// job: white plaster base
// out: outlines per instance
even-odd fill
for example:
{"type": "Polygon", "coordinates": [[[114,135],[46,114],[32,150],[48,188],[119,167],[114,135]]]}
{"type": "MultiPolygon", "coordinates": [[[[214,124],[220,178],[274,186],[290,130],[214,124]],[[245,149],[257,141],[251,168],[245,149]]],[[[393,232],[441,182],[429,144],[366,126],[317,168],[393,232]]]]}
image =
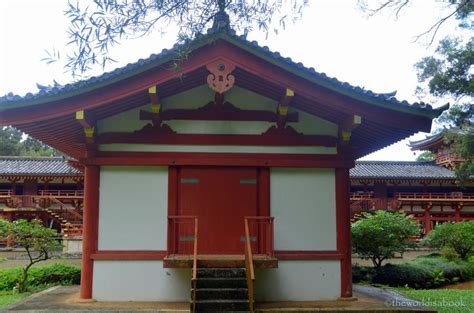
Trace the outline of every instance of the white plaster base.
{"type": "Polygon", "coordinates": [[[82,253],[82,237],[63,237],[62,243],[63,245],[63,253],[74,254],[78,254],[82,253]]]}
{"type": "Polygon", "coordinates": [[[163,268],[163,261],[94,261],[93,278],[93,299],[100,301],[189,301],[191,282],[191,269],[169,269],[163,268]]]}
{"type": "Polygon", "coordinates": [[[256,271],[255,290],[255,296],[257,301],[305,301],[328,300],[335,300],[340,297],[340,261],[334,260],[316,260],[312,261],[279,261],[277,269],[265,269],[256,271]]]}

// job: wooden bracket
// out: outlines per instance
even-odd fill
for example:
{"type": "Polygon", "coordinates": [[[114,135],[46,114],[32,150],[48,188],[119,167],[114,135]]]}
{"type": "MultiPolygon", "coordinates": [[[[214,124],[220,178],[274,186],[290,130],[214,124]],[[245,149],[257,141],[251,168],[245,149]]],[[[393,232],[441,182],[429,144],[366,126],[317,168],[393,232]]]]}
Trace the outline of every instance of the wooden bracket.
{"type": "Polygon", "coordinates": [[[362,122],[362,117],[358,115],[353,115],[352,117],[345,120],[340,126],[340,140],[342,144],[342,145],[346,145],[350,140],[352,133],[352,131],[358,127],[362,122]]]}
{"type": "Polygon", "coordinates": [[[284,128],[287,121],[289,106],[294,96],[294,92],[291,88],[286,88],[285,93],[281,99],[279,103],[277,108],[277,112],[276,112],[278,117],[277,124],[278,128],[282,129],[284,128]]]}
{"type": "Polygon", "coordinates": [[[86,140],[87,143],[92,143],[94,142],[95,132],[95,120],[90,114],[83,110],[76,112],[76,119],[82,126],[84,130],[84,133],[86,140]]]}
{"type": "Polygon", "coordinates": [[[154,126],[158,126],[160,125],[162,121],[161,114],[161,105],[159,99],[159,97],[157,91],[157,86],[153,86],[148,88],[148,91],[151,103],[151,111],[148,111],[140,110],[140,120],[151,120],[153,125],[154,126]]]}

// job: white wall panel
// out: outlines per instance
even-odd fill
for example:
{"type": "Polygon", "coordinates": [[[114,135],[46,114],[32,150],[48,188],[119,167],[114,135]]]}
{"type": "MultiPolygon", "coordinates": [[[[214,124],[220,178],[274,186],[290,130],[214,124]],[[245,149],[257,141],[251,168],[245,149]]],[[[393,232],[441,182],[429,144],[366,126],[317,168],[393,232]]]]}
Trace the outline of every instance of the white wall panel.
{"type": "Polygon", "coordinates": [[[94,261],[93,290],[93,298],[99,301],[189,301],[190,293],[191,269],[171,269],[163,268],[163,261],[94,261]]]}
{"type": "Polygon", "coordinates": [[[279,261],[278,269],[273,269],[257,270],[255,284],[255,296],[257,301],[303,301],[326,300],[336,300],[340,295],[340,261],[316,260],[318,261],[279,261]]]}
{"type": "Polygon", "coordinates": [[[335,173],[334,169],[302,169],[272,168],[270,175],[271,207],[270,214],[275,217],[275,250],[336,250],[336,216],[335,173]]]}
{"type": "Polygon", "coordinates": [[[168,172],[167,167],[110,166],[102,166],[100,176],[99,225],[99,237],[98,246],[99,250],[166,250],[167,240],[167,218],[168,172]]]}

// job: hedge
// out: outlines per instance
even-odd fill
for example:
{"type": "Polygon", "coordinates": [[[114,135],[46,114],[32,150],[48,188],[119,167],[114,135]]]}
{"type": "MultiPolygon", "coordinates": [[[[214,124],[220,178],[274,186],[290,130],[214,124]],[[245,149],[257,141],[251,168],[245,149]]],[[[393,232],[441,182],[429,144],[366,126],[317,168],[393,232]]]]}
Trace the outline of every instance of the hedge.
{"type": "Polygon", "coordinates": [[[353,266],[353,282],[367,282],[387,285],[395,287],[405,286],[417,289],[434,288],[445,285],[474,279],[474,261],[449,261],[441,257],[420,257],[415,260],[410,262],[399,264],[386,264],[377,270],[371,267],[365,267],[353,266]]]}
{"type": "MultiPolygon", "coordinates": [[[[41,267],[32,267],[29,271],[29,275],[27,283],[29,287],[53,285],[65,285],[80,284],[80,267],[56,263],[52,265],[41,267]]],[[[13,289],[16,285],[18,280],[22,273],[21,268],[12,268],[10,269],[0,269],[0,291],[8,291],[13,289]]]]}

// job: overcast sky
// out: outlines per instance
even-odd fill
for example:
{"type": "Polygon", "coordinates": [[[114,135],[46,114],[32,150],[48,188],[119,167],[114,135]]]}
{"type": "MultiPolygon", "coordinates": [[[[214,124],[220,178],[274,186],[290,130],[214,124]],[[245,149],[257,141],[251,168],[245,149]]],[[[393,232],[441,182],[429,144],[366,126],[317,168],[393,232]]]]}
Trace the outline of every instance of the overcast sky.
{"type": "MultiPolygon", "coordinates": [[[[426,30],[439,18],[447,13],[441,2],[434,0],[413,1],[412,5],[403,11],[398,19],[388,12],[369,18],[358,9],[356,0],[310,0],[310,5],[305,10],[302,20],[279,31],[278,35],[269,32],[267,39],[265,34],[256,32],[249,35],[249,40],[255,40],[282,54],[337,79],[378,92],[390,92],[396,90],[398,100],[419,101],[414,94],[417,81],[413,65],[423,57],[432,53],[438,40],[456,31],[455,21],[448,22],[441,29],[434,44],[430,47],[426,47],[426,39],[420,42],[413,42],[414,36],[426,30]]],[[[53,79],[62,84],[70,82],[71,78],[59,64],[48,65],[40,60],[46,56],[45,51],[54,48],[61,50],[68,41],[66,33],[68,22],[63,13],[67,2],[63,0],[0,0],[0,96],[10,92],[22,95],[28,92],[37,92],[36,83],[47,85],[52,83],[53,79]]],[[[106,71],[149,56],[173,45],[175,38],[173,27],[169,27],[169,32],[164,34],[156,33],[145,38],[126,41],[114,47],[110,52],[111,56],[120,62],[106,68],[106,71]]],[[[374,160],[415,160],[415,155],[406,146],[406,140],[364,158],[374,160]]],[[[418,134],[414,138],[424,138],[424,134],[418,134]]],[[[445,104],[439,101],[435,106],[445,104]]],[[[370,4],[377,0],[368,0],[370,4]]]]}

